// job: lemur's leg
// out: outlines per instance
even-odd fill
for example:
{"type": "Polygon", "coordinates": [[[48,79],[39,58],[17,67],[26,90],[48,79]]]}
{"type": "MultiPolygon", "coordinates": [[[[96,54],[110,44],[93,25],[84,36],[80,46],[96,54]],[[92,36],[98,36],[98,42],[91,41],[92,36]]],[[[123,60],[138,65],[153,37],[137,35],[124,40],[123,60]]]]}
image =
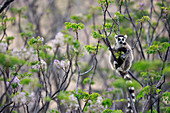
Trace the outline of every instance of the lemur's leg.
{"type": "Polygon", "coordinates": [[[113,67],[116,69],[118,69],[118,64],[115,60],[113,63],[113,67]]]}
{"type": "Polygon", "coordinates": [[[123,71],[122,67],[118,67],[117,70],[117,71],[121,72],[119,71],[123,72],[123,71]]]}
{"type": "Polygon", "coordinates": [[[121,67],[122,67],[123,70],[127,72],[127,70],[128,72],[131,66],[131,60],[130,62],[129,55],[125,60],[121,67]]]}
{"type": "Polygon", "coordinates": [[[129,49],[127,52],[122,55],[121,54],[121,59],[124,60],[128,57],[131,51],[129,49]]]}

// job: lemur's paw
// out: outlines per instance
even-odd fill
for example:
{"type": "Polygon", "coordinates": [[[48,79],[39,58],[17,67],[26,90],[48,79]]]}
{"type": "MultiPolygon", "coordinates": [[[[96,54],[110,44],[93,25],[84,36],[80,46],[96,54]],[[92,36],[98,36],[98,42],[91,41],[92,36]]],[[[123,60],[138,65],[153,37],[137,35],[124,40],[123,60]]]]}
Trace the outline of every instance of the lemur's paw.
{"type": "Polygon", "coordinates": [[[121,54],[121,59],[125,60],[127,56],[125,55],[127,54],[123,54],[122,56],[121,54]]]}
{"type": "Polygon", "coordinates": [[[122,71],[124,70],[120,67],[118,67],[117,69],[118,71],[122,71]]]}
{"type": "Polygon", "coordinates": [[[115,60],[113,63],[114,68],[117,69],[118,68],[118,64],[115,60]]]}
{"type": "Polygon", "coordinates": [[[119,63],[115,62],[117,61],[112,62],[114,63],[114,65],[119,63]]]}

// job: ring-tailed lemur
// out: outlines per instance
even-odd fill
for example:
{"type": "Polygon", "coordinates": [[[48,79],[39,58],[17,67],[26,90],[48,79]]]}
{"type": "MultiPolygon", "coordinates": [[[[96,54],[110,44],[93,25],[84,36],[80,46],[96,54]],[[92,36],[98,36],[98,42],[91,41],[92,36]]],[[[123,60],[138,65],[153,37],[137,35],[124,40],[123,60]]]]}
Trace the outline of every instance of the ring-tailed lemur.
{"type": "MultiPolygon", "coordinates": [[[[116,70],[126,81],[126,85],[128,82],[132,83],[130,75],[129,76],[128,72],[131,66],[133,60],[133,56],[131,48],[127,42],[126,43],[127,35],[115,35],[116,42],[113,48],[112,49],[114,54],[116,55],[117,60],[116,62],[112,55],[111,54],[110,61],[112,69],[116,69],[116,70]]],[[[135,102],[135,100],[134,87],[130,87],[132,86],[128,87],[128,90],[132,98],[133,102],[135,102]]],[[[127,113],[133,113],[132,107],[131,104],[129,96],[128,98],[128,102],[127,113]]]]}

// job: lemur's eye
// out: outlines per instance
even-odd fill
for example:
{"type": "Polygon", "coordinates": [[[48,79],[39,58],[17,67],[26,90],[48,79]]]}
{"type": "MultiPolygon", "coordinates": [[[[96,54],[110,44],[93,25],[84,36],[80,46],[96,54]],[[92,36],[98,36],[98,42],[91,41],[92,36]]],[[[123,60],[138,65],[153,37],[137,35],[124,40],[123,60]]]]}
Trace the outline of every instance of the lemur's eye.
{"type": "Polygon", "coordinates": [[[120,38],[118,38],[118,41],[120,41],[120,38]]]}
{"type": "Polygon", "coordinates": [[[124,39],[121,40],[124,41],[124,39]]]}

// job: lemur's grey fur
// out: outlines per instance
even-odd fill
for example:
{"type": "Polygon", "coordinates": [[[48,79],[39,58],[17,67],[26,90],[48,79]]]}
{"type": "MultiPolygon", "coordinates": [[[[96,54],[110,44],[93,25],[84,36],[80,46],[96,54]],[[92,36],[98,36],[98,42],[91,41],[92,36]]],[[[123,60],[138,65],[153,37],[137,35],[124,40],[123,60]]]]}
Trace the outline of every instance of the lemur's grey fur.
{"type": "MultiPolygon", "coordinates": [[[[127,35],[115,35],[116,42],[113,48],[112,47],[113,53],[117,53],[118,55],[117,61],[116,62],[112,55],[111,54],[110,61],[110,62],[112,69],[114,69],[126,80],[126,84],[128,82],[132,83],[130,75],[129,76],[128,72],[131,66],[133,60],[133,56],[131,48],[127,42],[126,43],[127,35]]],[[[128,90],[132,98],[133,102],[135,102],[135,100],[134,87],[128,87],[128,90]]],[[[128,96],[128,106],[126,112],[129,113],[133,113],[132,107],[131,106],[130,99],[128,96]]]]}

